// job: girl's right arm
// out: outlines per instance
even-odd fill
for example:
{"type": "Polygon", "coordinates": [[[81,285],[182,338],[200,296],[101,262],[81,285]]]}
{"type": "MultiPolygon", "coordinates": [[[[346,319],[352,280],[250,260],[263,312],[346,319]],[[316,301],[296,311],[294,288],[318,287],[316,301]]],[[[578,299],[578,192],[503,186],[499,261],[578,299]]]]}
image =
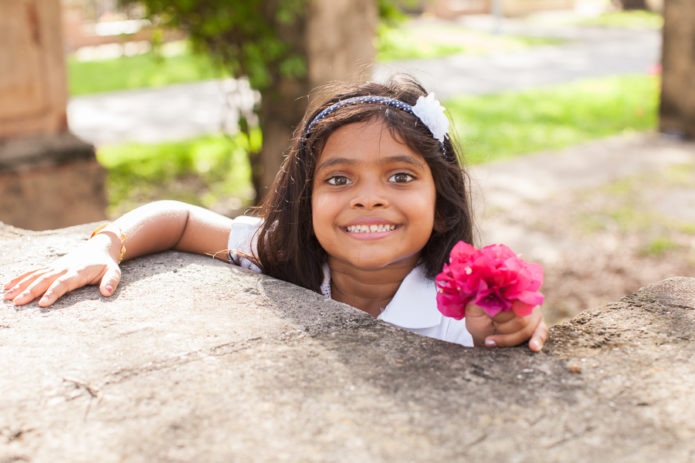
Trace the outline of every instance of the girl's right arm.
{"type": "Polygon", "coordinates": [[[173,201],[158,201],[135,209],[104,228],[85,243],[49,266],[33,270],[17,277],[4,285],[4,300],[12,300],[15,305],[24,305],[40,297],[39,306],[48,307],[65,293],[89,284],[99,284],[102,295],[109,296],[114,292],[121,278],[119,264],[122,248],[126,248],[123,260],[170,249],[212,255],[227,260],[227,242],[232,222],[229,218],[199,207],[173,201]]]}

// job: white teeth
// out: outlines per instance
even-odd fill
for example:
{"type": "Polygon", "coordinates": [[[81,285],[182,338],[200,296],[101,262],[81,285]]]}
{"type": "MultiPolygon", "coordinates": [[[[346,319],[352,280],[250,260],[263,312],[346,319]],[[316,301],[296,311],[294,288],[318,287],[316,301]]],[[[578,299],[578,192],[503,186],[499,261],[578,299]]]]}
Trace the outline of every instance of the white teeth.
{"type": "Polygon", "coordinates": [[[347,227],[347,231],[351,233],[370,233],[385,232],[394,230],[396,227],[395,225],[383,224],[378,225],[374,224],[372,225],[352,225],[347,227]]]}

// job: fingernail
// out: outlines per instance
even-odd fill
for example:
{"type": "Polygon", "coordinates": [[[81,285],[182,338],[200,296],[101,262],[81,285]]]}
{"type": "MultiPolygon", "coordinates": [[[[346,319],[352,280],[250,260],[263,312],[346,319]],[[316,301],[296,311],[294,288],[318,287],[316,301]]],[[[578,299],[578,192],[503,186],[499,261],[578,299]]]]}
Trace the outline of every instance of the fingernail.
{"type": "Polygon", "coordinates": [[[496,343],[494,340],[490,339],[486,339],[485,342],[485,346],[488,347],[496,347],[496,343]]]}
{"type": "Polygon", "coordinates": [[[542,346],[541,348],[540,342],[536,340],[532,340],[531,343],[532,347],[536,349],[537,350],[541,350],[542,346]]]}
{"type": "Polygon", "coordinates": [[[106,292],[109,294],[111,294],[113,291],[113,287],[109,285],[108,284],[105,288],[106,292]]]}

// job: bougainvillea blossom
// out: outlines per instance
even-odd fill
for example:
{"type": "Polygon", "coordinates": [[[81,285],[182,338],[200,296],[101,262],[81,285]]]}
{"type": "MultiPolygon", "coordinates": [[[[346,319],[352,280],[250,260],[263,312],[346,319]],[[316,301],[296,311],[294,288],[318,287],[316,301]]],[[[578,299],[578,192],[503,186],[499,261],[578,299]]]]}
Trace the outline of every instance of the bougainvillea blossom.
{"type": "Polygon", "coordinates": [[[436,277],[438,309],[443,315],[461,320],[465,315],[466,306],[471,303],[478,305],[492,317],[502,311],[512,311],[519,316],[528,316],[536,306],[542,304],[544,297],[539,291],[543,281],[543,270],[541,265],[524,261],[505,245],[495,244],[478,249],[462,241],[455,245],[451,252],[449,264],[445,264],[442,272],[436,277]]]}

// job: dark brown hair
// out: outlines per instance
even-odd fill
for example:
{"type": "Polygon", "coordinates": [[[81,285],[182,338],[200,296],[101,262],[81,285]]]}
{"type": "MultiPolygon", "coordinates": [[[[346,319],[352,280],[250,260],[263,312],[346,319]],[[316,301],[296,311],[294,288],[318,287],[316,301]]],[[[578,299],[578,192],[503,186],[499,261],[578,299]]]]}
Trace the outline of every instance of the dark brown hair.
{"type": "Polygon", "coordinates": [[[257,260],[264,273],[318,292],[323,279],[322,266],[328,257],[313,233],[311,199],[313,177],[316,163],[329,136],[342,125],[377,119],[384,122],[394,138],[404,143],[415,152],[421,154],[430,168],[436,189],[435,228],[420,255],[420,262],[424,265],[428,276],[433,277],[441,271],[453,246],[460,240],[473,243],[473,229],[469,179],[460,163],[460,155],[448,136],[444,143],[445,157],[440,143],[417,117],[402,110],[384,105],[367,103],[340,107],[314,123],[309,135],[304,133],[307,126],[321,111],[339,101],[358,96],[381,96],[396,99],[414,106],[419,97],[428,94],[417,81],[408,76],[396,76],[383,84],[369,82],[360,85],[325,88],[331,95],[321,99],[319,104],[309,108],[294,135],[287,155],[264,202],[254,213],[265,219],[258,233],[257,260]]]}

